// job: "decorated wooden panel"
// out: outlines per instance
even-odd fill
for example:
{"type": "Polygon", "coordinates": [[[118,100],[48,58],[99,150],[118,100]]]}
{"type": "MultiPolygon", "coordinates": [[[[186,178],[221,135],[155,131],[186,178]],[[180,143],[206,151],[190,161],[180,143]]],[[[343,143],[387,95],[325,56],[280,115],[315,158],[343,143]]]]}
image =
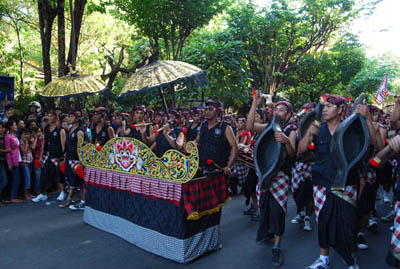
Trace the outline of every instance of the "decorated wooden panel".
{"type": "Polygon", "coordinates": [[[199,158],[197,146],[192,142],[186,143],[186,150],[185,154],[175,150],[168,150],[160,159],[155,155],[152,150],[140,141],[133,138],[120,137],[111,139],[102,147],[97,147],[91,143],[85,144],[82,137],[79,141],[78,153],[80,161],[84,166],[97,168],[143,176],[173,181],[184,183],[190,181],[196,174],[199,164],[199,158]]]}

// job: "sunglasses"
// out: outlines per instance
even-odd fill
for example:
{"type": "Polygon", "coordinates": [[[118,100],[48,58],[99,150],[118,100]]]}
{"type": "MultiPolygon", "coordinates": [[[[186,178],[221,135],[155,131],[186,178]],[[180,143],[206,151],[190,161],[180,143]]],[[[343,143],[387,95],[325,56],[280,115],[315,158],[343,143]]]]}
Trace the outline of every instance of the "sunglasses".
{"type": "Polygon", "coordinates": [[[204,109],[207,111],[214,111],[216,108],[212,106],[209,106],[204,109]]]}

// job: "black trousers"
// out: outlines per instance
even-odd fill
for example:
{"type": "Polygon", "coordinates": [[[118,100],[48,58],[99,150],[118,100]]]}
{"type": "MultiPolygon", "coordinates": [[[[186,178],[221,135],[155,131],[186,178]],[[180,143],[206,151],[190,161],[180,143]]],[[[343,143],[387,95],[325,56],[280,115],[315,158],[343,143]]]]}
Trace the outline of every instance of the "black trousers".
{"type": "Polygon", "coordinates": [[[308,180],[306,180],[300,184],[299,188],[295,191],[293,195],[296,205],[297,209],[297,213],[299,213],[304,210],[304,209],[308,204],[311,201],[313,201],[313,186],[311,180],[306,179],[308,180]]]}
{"type": "Polygon", "coordinates": [[[369,183],[366,183],[359,199],[358,204],[358,213],[360,217],[368,215],[373,211],[375,207],[375,203],[377,192],[377,188],[373,185],[369,183]]]}
{"type": "Polygon", "coordinates": [[[61,172],[59,168],[59,166],[57,166],[52,162],[48,159],[44,164],[44,165],[41,172],[40,183],[40,193],[47,193],[50,189],[54,183],[63,183],[62,178],[61,172]]]}

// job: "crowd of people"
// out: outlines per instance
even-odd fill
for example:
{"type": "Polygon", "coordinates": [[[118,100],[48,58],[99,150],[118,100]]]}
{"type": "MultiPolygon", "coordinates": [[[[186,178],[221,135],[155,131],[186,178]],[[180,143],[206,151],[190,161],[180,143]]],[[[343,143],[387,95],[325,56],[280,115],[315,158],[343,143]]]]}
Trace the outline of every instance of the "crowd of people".
{"type": "MultiPolygon", "coordinates": [[[[338,193],[330,190],[337,170],[330,150],[332,135],[343,119],[351,114],[352,100],[335,94],[326,95],[321,122],[314,121],[303,137],[298,136],[300,120],[305,111],[311,111],[317,106],[313,103],[305,104],[296,111],[288,101],[282,101],[260,107],[263,97],[255,94],[250,111],[245,115],[234,115],[225,113],[222,102],[209,99],[202,108],[171,110],[167,113],[162,110],[156,111],[142,105],[134,106],[130,112],[118,111],[112,104],[109,108],[99,107],[92,111],[83,109],[64,112],[58,108],[44,113],[39,102],[30,102],[29,113],[21,119],[14,117],[13,105],[7,105],[0,126],[0,206],[29,200],[36,203],[49,200],[48,192],[57,189],[59,207],[82,211],[85,207],[85,188],[82,182],[77,151],[79,137],[100,147],[113,137],[130,137],[140,140],[151,148],[159,158],[169,149],[184,151],[187,141],[194,141],[199,146],[199,162],[203,171],[220,169],[222,174],[219,180],[226,180],[232,195],[236,195],[239,191],[246,197],[247,208],[243,213],[260,224],[257,236],[257,243],[273,241],[272,264],[279,267],[284,263],[280,247],[285,228],[285,219],[289,194],[292,193],[297,207],[297,214],[290,222],[294,224],[302,223],[305,231],[313,230],[311,218],[314,214],[317,220],[320,255],[308,269],[330,269],[329,250],[331,246],[343,259],[349,268],[358,268],[354,254],[356,248],[364,250],[368,248],[365,229],[376,229],[378,224],[375,206],[379,185],[384,189],[384,202],[394,205],[400,198],[396,183],[399,169],[397,157],[378,167],[366,164],[367,169],[353,169],[349,174],[345,191],[338,193]],[[285,121],[282,131],[274,133],[274,139],[285,146],[286,158],[280,170],[264,189],[260,184],[251,157],[255,142],[271,121],[274,113],[285,121]],[[76,190],[81,191],[79,200],[73,201],[76,190]],[[394,194],[391,200],[388,195],[392,188],[394,194]]],[[[358,105],[354,111],[366,119],[370,136],[371,157],[384,148],[400,127],[400,100],[397,100],[393,113],[386,113],[372,105],[358,105]]],[[[399,258],[391,249],[387,258],[388,265],[395,267],[399,266],[399,258]]],[[[394,207],[389,215],[381,217],[382,221],[392,222],[396,213],[394,207]]]]}

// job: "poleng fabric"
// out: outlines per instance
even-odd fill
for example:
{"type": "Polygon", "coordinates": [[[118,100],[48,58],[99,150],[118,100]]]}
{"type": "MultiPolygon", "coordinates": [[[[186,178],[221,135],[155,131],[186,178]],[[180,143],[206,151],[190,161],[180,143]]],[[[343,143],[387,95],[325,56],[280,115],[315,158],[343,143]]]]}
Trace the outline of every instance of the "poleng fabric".
{"type": "Polygon", "coordinates": [[[292,193],[294,193],[299,187],[301,183],[305,182],[306,179],[311,179],[312,175],[312,171],[313,163],[311,162],[296,162],[295,166],[292,169],[291,189],[292,193]]]}
{"type": "Polygon", "coordinates": [[[271,179],[271,184],[270,189],[269,189],[272,195],[278,203],[282,208],[285,213],[286,213],[288,199],[290,180],[288,176],[284,173],[281,170],[275,177],[271,179]]]}
{"type": "Polygon", "coordinates": [[[325,202],[326,198],[326,188],[321,186],[315,185],[313,188],[314,203],[315,215],[316,221],[318,222],[319,215],[322,208],[325,202]]]}
{"type": "Polygon", "coordinates": [[[246,179],[249,172],[249,166],[241,162],[237,161],[235,161],[232,167],[232,173],[237,176],[238,180],[239,180],[239,184],[243,184],[246,179]]]}
{"type": "MultiPolygon", "coordinates": [[[[318,221],[319,216],[320,212],[322,209],[326,200],[327,190],[325,187],[314,185],[313,191],[316,221],[318,221]]],[[[342,192],[336,191],[338,192],[335,192],[340,194],[340,198],[348,202],[354,206],[356,202],[357,198],[357,191],[355,186],[353,185],[349,185],[347,186],[346,186],[344,191],[342,192]]]]}

